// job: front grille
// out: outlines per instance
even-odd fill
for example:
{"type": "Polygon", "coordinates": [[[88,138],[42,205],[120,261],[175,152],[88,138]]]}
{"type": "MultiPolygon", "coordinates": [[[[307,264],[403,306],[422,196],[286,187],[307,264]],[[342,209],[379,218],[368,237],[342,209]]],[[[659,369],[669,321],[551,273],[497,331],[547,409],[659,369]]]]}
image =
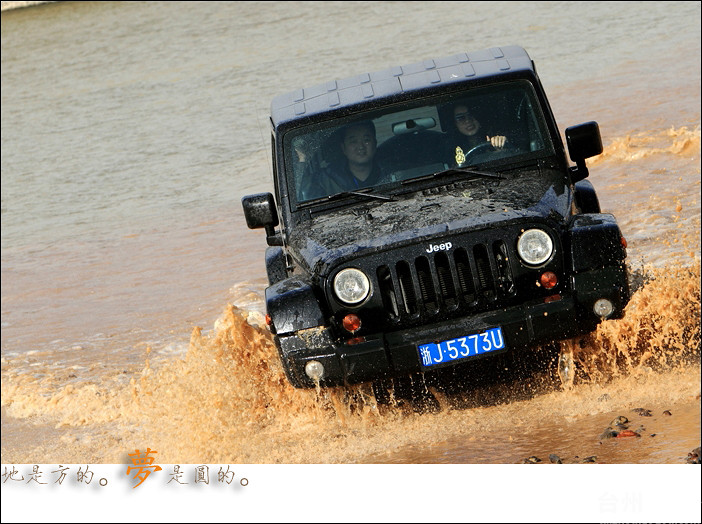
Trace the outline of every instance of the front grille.
{"type": "Polygon", "coordinates": [[[479,243],[469,247],[458,247],[448,251],[439,251],[407,260],[401,260],[379,266],[376,273],[384,307],[390,320],[407,320],[438,315],[446,315],[458,311],[481,311],[498,307],[515,294],[515,284],[510,266],[507,247],[502,240],[491,242],[479,243]]]}

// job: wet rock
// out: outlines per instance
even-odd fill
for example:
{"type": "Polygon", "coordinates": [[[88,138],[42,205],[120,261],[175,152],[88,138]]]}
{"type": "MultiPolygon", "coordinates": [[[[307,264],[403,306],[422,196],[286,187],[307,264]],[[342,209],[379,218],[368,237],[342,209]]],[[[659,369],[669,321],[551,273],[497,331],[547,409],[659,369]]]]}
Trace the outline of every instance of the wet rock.
{"type": "Polygon", "coordinates": [[[554,454],[550,454],[549,457],[550,462],[556,464],[562,464],[562,460],[561,459],[558,455],[554,454]]]}
{"type": "Polygon", "coordinates": [[[610,427],[616,427],[614,426],[625,427],[629,423],[629,419],[623,416],[618,416],[610,423],[610,427]]]}
{"type": "Polygon", "coordinates": [[[669,410],[665,410],[664,412],[663,410],[663,415],[668,416],[672,416],[672,414],[669,410]]]}
{"type": "Polygon", "coordinates": [[[599,437],[599,439],[606,439],[613,438],[617,437],[617,436],[619,432],[615,430],[614,430],[610,427],[608,427],[599,437]]]}
{"type": "Polygon", "coordinates": [[[699,447],[689,453],[686,459],[686,463],[691,464],[701,464],[702,452],[701,448],[699,447]]]}
{"type": "Polygon", "coordinates": [[[647,417],[651,417],[653,415],[652,414],[651,410],[646,409],[642,408],[636,408],[631,411],[638,413],[641,416],[647,417]]]}
{"type": "Polygon", "coordinates": [[[597,460],[597,456],[590,456],[585,458],[581,461],[584,463],[595,463],[597,460]]]}
{"type": "Polygon", "coordinates": [[[617,438],[638,437],[642,436],[640,434],[635,432],[636,431],[628,430],[629,429],[619,432],[619,434],[615,437],[617,438]]]}
{"type": "Polygon", "coordinates": [[[533,464],[537,463],[542,462],[538,457],[534,456],[527,457],[529,458],[524,459],[523,463],[528,464],[533,464]]]}
{"type": "Polygon", "coordinates": [[[614,438],[618,436],[621,431],[629,429],[628,428],[629,419],[623,416],[619,416],[612,420],[610,424],[599,437],[599,439],[605,439],[614,438]]]}

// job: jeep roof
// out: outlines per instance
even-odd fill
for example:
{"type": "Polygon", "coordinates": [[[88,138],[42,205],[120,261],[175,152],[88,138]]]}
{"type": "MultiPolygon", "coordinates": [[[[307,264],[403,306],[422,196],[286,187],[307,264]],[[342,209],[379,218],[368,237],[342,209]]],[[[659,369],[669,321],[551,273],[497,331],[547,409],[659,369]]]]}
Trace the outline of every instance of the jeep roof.
{"type": "Polygon", "coordinates": [[[394,67],[377,72],[367,73],[329,82],[308,88],[300,89],[275,97],[271,104],[271,121],[275,129],[289,122],[355,106],[384,101],[392,97],[416,96],[418,91],[440,87],[447,89],[453,84],[460,84],[468,80],[477,84],[483,79],[494,81],[496,76],[536,78],[535,68],[527,52],[519,46],[506,46],[473,52],[456,54],[448,57],[426,60],[403,66],[394,67]]]}

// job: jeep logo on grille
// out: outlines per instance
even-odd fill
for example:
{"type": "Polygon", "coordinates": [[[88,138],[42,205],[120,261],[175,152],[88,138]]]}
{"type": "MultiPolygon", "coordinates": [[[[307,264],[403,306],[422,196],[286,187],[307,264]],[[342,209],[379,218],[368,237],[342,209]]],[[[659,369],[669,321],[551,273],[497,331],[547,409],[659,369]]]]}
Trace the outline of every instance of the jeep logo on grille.
{"type": "Polygon", "coordinates": [[[452,243],[450,242],[445,242],[447,243],[437,244],[439,245],[430,244],[428,249],[426,249],[426,253],[430,253],[438,251],[447,251],[451,249],[452,247],[452,243]]]}

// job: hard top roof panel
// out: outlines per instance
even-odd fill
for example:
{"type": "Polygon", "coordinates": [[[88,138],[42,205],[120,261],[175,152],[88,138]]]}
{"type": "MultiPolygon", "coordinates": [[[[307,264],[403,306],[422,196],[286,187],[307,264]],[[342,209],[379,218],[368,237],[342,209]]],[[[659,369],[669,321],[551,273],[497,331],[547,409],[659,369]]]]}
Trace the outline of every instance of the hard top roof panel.
{"type": "Polygon", "coordinates": [[[527,71],[534,72],[532,61],[525,50],[517,45],[493,48],[435,59],[430,59],[403,66],[398,66],[376,72],[362,74],[294,91],[275,97],[271,104],[271,121],[276,127],[282,123],[311,116],[329,111],[424,89],[433,88],[449,84],[514,73],[516,71],[527,71]]]}

